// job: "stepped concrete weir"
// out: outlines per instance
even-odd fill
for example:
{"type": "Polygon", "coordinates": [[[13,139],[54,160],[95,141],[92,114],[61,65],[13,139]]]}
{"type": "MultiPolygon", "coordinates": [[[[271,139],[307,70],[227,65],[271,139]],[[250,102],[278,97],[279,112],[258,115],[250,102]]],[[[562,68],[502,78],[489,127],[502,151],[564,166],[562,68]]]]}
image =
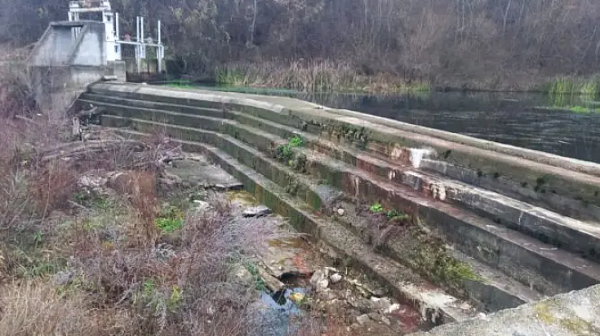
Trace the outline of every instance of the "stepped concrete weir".
{"type": "Polygon", "coordinates": [[[244,188],[276,212],[288,218],[298,230],[311,234],[315,240],[336,253],[344,262],[356,267],[385,284],[398,299],[417,308],[432,325],[463,321],[474,317],[541,301],[563,293],[585,289],[600,282],[600,165],[399,122],[346,110],[332,109],[296,99],[198,90],[189,90],[109,82],[90,85],[74,107],[85,109],[95,105],[102,111],[99,122],[127,136],[140,137],[156,132],[164,133],[180,143],[185,150],[204,153],[244,184],[244,188]]]}

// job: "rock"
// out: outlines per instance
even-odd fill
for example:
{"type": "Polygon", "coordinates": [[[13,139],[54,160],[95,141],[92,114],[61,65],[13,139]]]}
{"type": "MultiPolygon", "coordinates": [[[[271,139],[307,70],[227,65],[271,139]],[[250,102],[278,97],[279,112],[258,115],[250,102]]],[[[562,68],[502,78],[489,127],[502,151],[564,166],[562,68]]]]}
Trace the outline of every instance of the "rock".
{"type": "Polygon", "coordinates": [[[273,292],[278,292],[283,290],[285,286],[281,281],[273,276],[265,269],[261,266],[257,264],[256,268],[258,272],[260,277],[261,277],[267,288],[273,292]]]}
{"type": "Polygon", "coordinates": [[[329,284],[328,275],[328,271],[326,270],[317,270],[313,275],[309,281],[311,285],[316,291],[318,293],[324,292],[327,288],[329,284]]]}
{"type": "Polygon", "coordinates": [[[360,299],[352,298],[348,298],[347,300],[348,304],[362,313],[366,313],[373,310],[374,309],[373,304],[374,303],[366,299],[358,298],[360,299]]]}
{"type": "Polygon", "coordinates": [[[66,285],[71,283],[75,275],[74,272],[70,271],[61,271],[57,273],[56,273],[54,277],[54,280],[55,284],[60,286],[62,285],[66,285]]]}
{"type": "Polygon", "coordinates": [[[199,200],[194,200],[194,204],[196,205],[196,209],[199,210],[206,210],[210,208],[210,204],[207,202],[199,200]]]}
{"type": "Polygon", "coordinates": [[[265,216],[272,213],[272,210],[266,207],[267,206],[259,205],[261,206],[247,208],[243,213],[243,217],[260,217],[265,216]]]}
{"type": "Polygon", "coordinates": [[[332,302],[337,301],[338,297],[334,291],[330,290],[326,290],[323,296],[324,300],[329,301],[327,302],[332,302]]]}
{"type": "Polygon", "coordinates": [[[388,307],[385,311],[386,314],[391,314],[396,311],[400,309],[401,308],[400,304],[392,304],[392,305],[388,307]]]}
{"type": "Polygon", "coordinates": [[[383,316],[381,317],[381,321],[385,324],[389,326],[391,325],[391,322],[387,317],[383,316]]]}
{"type": "Polygon", "coordinates": [[[334,284],[338,283],[344,278],[338,273],[336,273],[332,275],[331,274],[330,279],[331,283],[334,284]]]}
{"type": "Polygon", "coordinates": [[[380,311],[385,312],[392,306],[392,301],[388,298],[380,298],[372,297],[371,300],[373,303],[374,308],[380,311]]]}
{"type": "Polygon", "coordinates": [[[238,265],[235,270],[234,273],[235,277],[239,280],[241,284],[246,285],[253,285],[255,281],[255,277],[242,265],[238,265]]]}
{"type": "Polygon", "coordinates": [[[366,314],[362,315],[361,315],[356,318],[359,325],[363,326],[371,320],[369,316],[366,314]]]}
{"type": "Polygon", "coordinates": [[[345,210],[341,208],[337,209],[337,214],[340,216],[344,216],[345,214],[345,210]]]}
{"type": "Polygon", "coordinates": [[[157,258],[162,259],[170,259],[176,256],[175,252],[174,247],[168,244],[160,243],[162,244],[158,244],[158,245],[154,250],[155,253],[157,258]]]}

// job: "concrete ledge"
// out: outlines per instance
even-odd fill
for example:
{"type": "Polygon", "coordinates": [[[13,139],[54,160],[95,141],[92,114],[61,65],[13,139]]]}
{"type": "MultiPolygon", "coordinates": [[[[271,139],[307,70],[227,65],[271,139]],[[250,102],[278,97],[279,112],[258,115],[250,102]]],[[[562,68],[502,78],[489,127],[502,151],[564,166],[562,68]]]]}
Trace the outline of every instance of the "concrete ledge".
{"type": "Polygon", "coordinates": [[[412,334],[410,336],[494,336],[498,335],[557,336],[569,336],[600,335],[600,285],[579,291],[563,294],[541,302],[525,305],[515,309],[506,310],[489,316],[443,326],[434,329],[429,332],[412,334]]]}
{"type": "MultiPolygon", "coordinates": [[[[446,140],[429,135],[406,131],[369,121],[370,118],[359,118],[343,115],[321,106],[287,98],[257,96],[229,93],[219,93],[193,90],[187,91],[144,86],[109,84],[95,84],[90,87],[90,93],[105,94],[130,99],[139,99],[172,104],[183,103],[190,106],[238,111],[265,118],[272,121],[320,135],[326,136],[341,143],[362,149],[398,164],[406,163],[419,166],[428,155],[415,157],[414,153],[428,153],[431,158],[467,169],[480,178],[491,179],[500,178],[509,180],[527,190],[533,189],[537,193],[554,193],[585,204],[600,205],[600,188],[599,165],[558,157],[548,160],[546,153],[531,151],[519,156],[506,154],[496,148],[505,148],[499,144],[487,149],[446,140]]],[[[472,139],[474,143],[478,143],[478,139],[472,139]]]]}

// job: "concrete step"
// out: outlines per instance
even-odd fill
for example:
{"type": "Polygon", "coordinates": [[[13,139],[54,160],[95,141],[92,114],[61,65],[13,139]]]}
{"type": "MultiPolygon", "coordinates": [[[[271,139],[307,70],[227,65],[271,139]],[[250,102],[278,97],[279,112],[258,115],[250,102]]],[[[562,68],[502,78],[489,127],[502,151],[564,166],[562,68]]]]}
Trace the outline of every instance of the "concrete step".
{"type": "MultiPolygon", "coordinates": [[[[365,172],[343,164],[319,153],[307,155],[307,166],[315,177],[334,176],[329,183],[351,195],[367,197],[366,201],[374,201],[381,196],[393,208],[414,209],[414,216],[422,219],[430,226],[437,229],[460,248],[464,252],[481,260],[545,294],[553,294],[585,287],[600,282],[600,269],[597,265],[564,251],[542,243],[513,230],[499,226],[494,223],[471,212],[440,201],[425,197],[410,189],[385,181],[380,181],[365,172]]],[[[295,193],[302,195],[307,202],[317,209],[327,202],[315,189],[316,185],[304,181],[302,176],[291,176],[282,171],[283,164],[275,163],[266,155],[247,146],[234,139],[212,132],[199,129],[169,125],[142,120],[128,119],[112,116],[104,116],[102,121],[111,126],[133,126],[148,133],[155,128],[162,129],[173,137],[212,143],[216,143],[215,138],[221,139],[220,148],[224,148],[231,154],[258,171],[268,172],[268,176],[281,185],[294,185],[295,193]]]]}
{"type": "MultiPolygon", "coordinates": [[[[366,154],[340,149],[332,143],[320,140],[313,135],[299,131],[294,132],[288,127],[250,116],[234,116],[242,121],[265,130],[276,132],[282,135],[298,134],[304,137],[309,145],[346,162],[354,162],[359,168],[401,184],[405,184],[428,196],[463,206],[482,214],[498,223],[528,234],[550,244],[577,253],[594,260],[600,260],[600,225],[576,220],[484,189],[471,186],[461,182],[433,174],[415,171],[413,167],[399,166],[366,154]]],[[[233,120],[144,108],[139,108],[101,102],[108,112],[130,118],[140,117],[145,119],[179,125],[194,127],[227,133],[237,138],[242,137],[244,141],[262,150],[273,151],[276,146],[287,142],[280,137],[266,132],[261,132],[255,128],[243,125],[233,120]]]]}
{"type": "Polygon", "coordinates": [[[597,306],[600,301],[600,285],[582,290],[563,294],[543,301],[521,306],[515,309],[510,309],[480,318],[471,319],[467,321],[441,326],[427,332],[417,332],[408,336],[475,336],[510,335],[545,336],[583,336],[600,335],[600,311],[597,306]]]}
{"type": "MultiPolygon", "coordinates": [[[[410,305],[418,310],[423,318],[435,325],[451,322],[467,320],[477,314],[477,310],[469,304],[448,294],[393,260],[379,254],[344,227],[314,213],[309,205],[291,196],[282,188],[276,184],[269,178],[261,174],[240,162],[227,153],[216,147],[203,143],[181,140],[175,140],[180,143],[185,151],[199,152],[208,156],[229,173],[243,183],[245,188],[262,202],[279,214],[288,218],[292,224],[301,231],[312,234],[316,239],[334,250],[340,257],[351,261],[353,265],[359,266],[388,286],[396,297],[403,303],[410,305]]],[[[145,133],[119,129],[115,129],[122,134],[131,137],[144,137],[145,133]]]]}
{"type": "MultiPolygon", "coordinates": [[[[479,276],[475,273],[463,274],[455,271],[458,263],[452,261],[452,257],[445,254],[445,249],[433,249],[429,245],[434,243],[432,235],[426,241],[416,242],[411,235],[397,236],[388,244],[390,253],[386,251],[385,255],[392,255],[396,261],[405,264],[426,277],[434,273],[443,275],[433,281],[453,294],[466,298],[479,298],[477,302],[482,310],[490,311],[502,308],[510,308],[515,307],[517,303],[528,302],[523,300],[520,293],[513,293],[498,287],[486,285],[492,280],[479,276]],[[412,263],[415,252],[428,257],[428,260],[412,263]],[[431,262],[431,260],[445,260],[446,268],[437,264],[431,262]],[[465,293],[466,286],[480,292],[477,293],[465,293]],[[496,297],[505,301],[492,302],[496,297]],[[410,246],[410,249],[400,247],[410,246]],[[480,285],[475,285],[476,281],[480,285]]],[[[229,136],[214,133],[214,142],[230,154],[239,159],[242,163],[262,172],[265,176],[282,187],[288,193],[298,196],[315,211],[328,212],[327,209],[332,209],[335,202],[340,199],[342,193],[330,186],[320,184],[309,176],[304,174],[299,174],[288,167],[268,157],[263,153],[229,136]]],[[[107,120],[119,121],[121,117],[106,116],[107,120]]],[[[145,128],[146,133],[152,128],[145,128]]],[[[202,139],[208,139],[204,135],[202,139]]]]}
{"type": "MultiPolygon", "coordinates": [[[[438,176],[448,176],[455,182],[461,181],[463,186],[471,186],[465,190],[471,190],[473,186],[478,186],[477,191],[482,189],[499,191],[507,197],[527,205],[503,211],[507,202],[501,202],[500,207],[489,206],[488,209],[499,209],[493,214],[493,219],[510,223],[515,228],[538,235],[541,240],[572,248],[576,252],[581,253],[589,257],[600,259],[597,247],[592,244],[573,244],[572,234],[578,235],[577,229],[581,227],[593,233],[600,229],[600,207],[559,195],[555,191],[538,179],[533,189],[505,178],[499,174],[487,178],[469,170],[435,160],[423,158],[421,171],[426,170],[438,176]],[[539,223],[545,224],[556,219],[560,222],[557,229],[552,223],[540,230],[536,229],[539,223]],[[553,214],[583,219],[579,221],[566,220],[570,225],[561,225],[566,222],[553,214]],[[545,213],[544,208],[551,212],[538,219],[535,213],[540,212],[545,213]],[[521,212],[522,209],[532,209],[534,212],[521,212]]],[[[350,146],[341,146],[335,142],[325,140],[323,135],[319,136],[288,126],[289,120],[279,123],[271,120],[282,119],[280,115],[262,111],[259,118],[251,113],[243,113],[221,108],[200,107],[115,97],[87,93],[82,96],[82,102],[115,104],[121,106],[142,108],[146,111],[166,111],[175,112],[183,125],[195,121],[187,115],[232,119],[287,139],[296,134],[300,134],[311,147],[343,161],[382,176],[391,176],[405,184],[406,176],[401,172],[414,170],[412,165],[380,155],[378,151],[370,151],[368,147],[360,151],[350,146]]],[[[453,200],[464,204],[467,199],[472,201],[477,198],[456,189],[458,195],[453,200]]],[[[408,181],[415,180],[409,176],[408,181]]]]}
{"type": "Polygon", "coordinates": [[[202,108],[212,108],[245,113],[322,136],[342,145],[361,149],[401,163],[418,164],[421,169],[432,170],[464,182],[502,193],[513,198],[524,199],[537,205],[543,205],[567,215],[600,221],[600,177],[588,174],[588,170],[596,172],[598,166],[550,156],[544,153],[527,152],[514,148],[498,148],[498,144],[488,142],[481,146],[471,145],[478,140],[469,138],[462,142],[450,141],[446,138],[427,135],[423,132],[413,132],[410,125],[404,125],[409,128],[398,129],[393,121],[388,125],[372,118],[349,111],[336,110],[293,99],[196,90],[173,90],[158,87],[127,85],[96,84],[90,87],[90,92],[131,99],[150,100],[161,103],[180,104],[202,108]]]}
{"type": "Polygon", "coordinates": [[[522,304],[533,302],[543,299],[545,296],[499,271],[462,253],[451,246],[447,246],[443,240],[439,239],[435,233],[421,227],[402,224],[397,225],[391,236],[384,238],[384,234],[389,227],[380,228],[381,220],[374,219],[367,209],[357,209],[353,203],[338,201],[330,212],[334,218],[362,239],[397,261],[419,272],[434,282],[443,286],[449,292],[462,298],[467,298],[479,309],[486,312],[495,312],[503,309],[514,308],[522,304]],[[344,209],[343,215],[339,215],[336,209],[344,209]]]}

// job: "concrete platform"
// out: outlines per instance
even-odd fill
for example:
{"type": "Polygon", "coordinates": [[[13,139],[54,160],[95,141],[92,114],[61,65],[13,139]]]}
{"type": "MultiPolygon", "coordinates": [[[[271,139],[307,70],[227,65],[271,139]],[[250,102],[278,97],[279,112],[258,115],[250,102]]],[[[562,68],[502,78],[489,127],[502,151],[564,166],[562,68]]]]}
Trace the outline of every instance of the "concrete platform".
{"type": "Polygon", "coordinates": [[[575,336],[600,335],[600,286],[595,286],[584,290],[563,294],[547,300],[522,306],[518,308],[506,310],[495,314],[458,323],[451,324],[436,328],[429,332],[412,334],[410,336],[492,336],[501,335],[524,336],[575,336]]]}

